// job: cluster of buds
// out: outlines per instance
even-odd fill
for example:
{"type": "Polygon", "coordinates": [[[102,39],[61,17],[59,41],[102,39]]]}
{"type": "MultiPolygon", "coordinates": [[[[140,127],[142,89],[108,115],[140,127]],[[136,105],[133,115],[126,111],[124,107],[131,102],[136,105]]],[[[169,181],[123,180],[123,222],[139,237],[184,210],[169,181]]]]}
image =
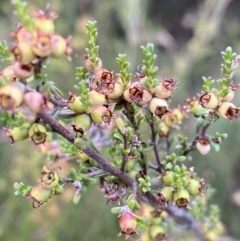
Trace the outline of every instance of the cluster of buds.
{"type": "Polygon", "coordinates": [[[227,119],[231,122],[234,119],[239,119],[239,108],[237,107],[231,102],[234,96],[236,91],[239,89],[239,85],[235,85],[231,82],[227,87],[229,89],[229,93],[225,96],[220,98],[220,94],[216,91],[209,92],[209,91],[204,93],[199,96],[199,100],[198,101],[194,98],[190,99],[187,99],[188,109],[188,111],[197,116],[200,116],[207,113],[214,115],[215,114],[225,119],[227,119]]]}
{"type": "Polygon", "coordinates": [[[15,127],[11,129],[7,129],[7,128],[4,129],[7,136],[11,139],[11,143],[13,144],[14,142],[19,141],[26,140],[24,139],[30,138],[35,145],[37,145],[45,143],[47,135],[47,131],[45,126],[41,124],[37,123],[29,124],[31,123],[24,123],[24,124],[18,127],[15,127]]]}
{"type": "Polygon", "coordinates": [[[147,227],[143,229],[146,231],[140,233],[140,240],[145,241],[161,241],[165,240],[166,234],[166,229],[167,229],[165,220],[168,216],[166,212],[161,210],[156,210],[152,207],[147,204],[143,203],[140,204],[141,208],[136,214],[142,217],[143,217],[144,221],[147,225],[147,227]]]}
{"type": "Polygon", "coordinates": [[[121,209],[119,217],[119,225],[121,230],[119,234],[119,237],[122,233],[125,237],[125,239],[127,239],[133,235],[133,234],[137,234],[137,229],[136,231],[137,225],[137,221],[136,216],[132,213],[131,209],[127,206],[123,206],[121,209]]]}
{"type": "Polygon", "coordinates": [[[190,196],[194,196],[199,194],[203,195],[205,183],[203,179],[199,180],[195,179],[194,177],[193,168],[192,168],[187,169],[184,165],[180,168],[174,168],[165,170],[165,171],[160,177],[162,181],[163,187],[161,191],[157,193],[157,197],[161,205],[166,205],[170,202],[174,202],[172,203],[180,208],[185,207],[189,207],[190,196]]]}
{"type": "Polygon", "coordinates": [[[13,75],[13,78],[19,78],[25,80],[32,77],[34,69],[37,70],[41,67],[42,61],[48,57],[59,58],[65,55],[69,58],[72,51],[71,47],[69,47],[69,43],[72,37],[65,39],[62,36],[55,34],[55,28],[54,21],[57,17],[57,14],[53,12],[47,13],[41,10],[32,14],[32,18],[34,25],[31,29],[26,26],[20,25],[17,31],[12,33],[12,35],[16,40],[13,46],[10,50],[14,56],[14,62],[11,66],[13,75]]]}
{"type": "Polygon", "coordinates": [[[39,207],[45,203],[51,198],[55,195],[59,194],[62,192],[62,188],[59,184],[59,177],[56,171],[57,170],[49,170],[44,166],[41,172],[41,176],[38,183],[34,186],[29,194],[27,194],[27,198],[33,201],[33,203],[32,203],[34,208],[38,208],[39,207]]]}
{"type": "MultiPolygon", "coordinates": [[[[239,117],[239,108],[237,108],[234,104],[230,102],[234,96],[231,91],[228,95],[221,99],[215,94],[211,92],[206,92],[199,97],[199,103],[203,108],[208,109],[216,110],[217,114],[223,118],[227,119],[230,121],[232,121],[234,119],[238,119],[239,117]]],[[[237,90],[235,87],[235,91],[237,90]]]]}
{"type": "Polygon", "coordinates": [[[156,121],[156,128],[158,131],[158,135],[161,137],[166,137],[168,134],[171,128],[173,128],[176,126],[181,124],[182,122],[182,120],[186,115],[181,106],[179,106],[168,112],[161,118],[157,118],[156,121]]]}

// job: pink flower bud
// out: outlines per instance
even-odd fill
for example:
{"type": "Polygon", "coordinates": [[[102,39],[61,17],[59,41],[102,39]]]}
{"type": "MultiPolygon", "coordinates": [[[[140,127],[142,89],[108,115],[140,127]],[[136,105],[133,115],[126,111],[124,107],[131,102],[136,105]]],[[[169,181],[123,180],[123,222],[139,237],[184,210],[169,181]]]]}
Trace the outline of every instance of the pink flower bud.
{"type": "Polygon", "coordinates": [[[43,95],[36,91],[32,91],[25,93],[23,96],[23,102],[31,111],[35,113],[39,113],[41,111],[45,104],[45,101],[43,95]]]}

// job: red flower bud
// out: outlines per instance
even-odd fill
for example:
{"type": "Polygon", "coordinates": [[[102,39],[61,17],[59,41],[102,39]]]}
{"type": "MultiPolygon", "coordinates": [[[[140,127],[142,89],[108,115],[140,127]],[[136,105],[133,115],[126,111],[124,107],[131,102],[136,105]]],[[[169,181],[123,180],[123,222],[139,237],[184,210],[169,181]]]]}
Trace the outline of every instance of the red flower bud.
{"type": "Polygon", "coordinates": [[[121,230],[119,235],[124,234],[126,239],[127,239],[132,235],[137,233],[136,229],[137,223],[136,217],[129,211],[122,211],[120,215],[119,224],[121,230]]]}
{"type": "Polygon", "coordinates": [[[29,109],[30,110],[35,113],[39,113],[42,109],[43,108],[46,101],[45,100],[42,94],[36,91],[29,91],[23,95],[23,102],[29,109]]]}

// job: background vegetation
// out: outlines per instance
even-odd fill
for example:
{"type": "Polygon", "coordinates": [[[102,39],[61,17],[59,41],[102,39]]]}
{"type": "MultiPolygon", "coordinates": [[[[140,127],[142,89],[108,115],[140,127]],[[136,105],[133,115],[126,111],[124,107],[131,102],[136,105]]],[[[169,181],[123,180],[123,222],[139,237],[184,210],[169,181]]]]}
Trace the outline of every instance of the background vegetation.
{"type": "MultiPolygon", "coordinates": [[[[184,100],[200,91],[202,84],[202,76],[211,76],[216,79],[221,76],[220,65],[222,60],[220,52],[230,45],[236,53],[240,53],[240,46],[239,42],[240,32],[239,26],[240,18],[239,12],[240,2],[236,0],[184,0],[180,1],[170,0],[147,0],[103,0],[99,1],[89,0],[68,1],[58,0],[46,1],[28,0],[31,9],[45,8],[47,2],[51,2],[51,9],[59,13],[60,17],[56,22],[57,31],[65,36],[72,35],[74,50],[72,62],[62,59],[52,62],[46,70],[50,79],[55,79],[60,89],[67,93],[75,82],[75,67],[83,65],[82,57],[85,52],[86,45],[85,26],[87,20],[97,20],[99,33],[98,42],[100,46],[100,56],[106,69],[118,71],[116,60],[118,53],[126,53],[133,73],[137,71],[137,67],[141,62],[141,53],[139,46],[152,41],[155,45],[155,51],[158,56],[157,61],[159,68],[159,77],[164,76],[173,78],[179,81],[178,89],[173,99],[174,103],[184,104],[184,100]]],[[[72,203],[73,192],[70,188],[61,196],[49,202],[47,206],[36,210],[32,208],[31,203],[23,198],[14,195],[13,183],[21,181],[27,184],[35,183],[46,157],[38,152],[29,141],[11,146],[9,140],[4,139],[1,134],[0,156],[0,240],[9,241],[36,240],[57,241],[66,240],[124,240],[117,237],[118,229],[116,217],[109,212],[110,208],[97,190],[89,189],[83,196],[81,201],[77,206],[72,203]]],[[[222,218],[228,234],[240,239],[239,219],[240,215],[240,183],[239,122],[228,123],[228,121],[220,120],[217,125],[210,128],[210,132],[218,131],[228,133],[229,137],[222,145],[221,151],[217,154],[213,149],[206,157],[194,152],[191,166],[195,166],[195,171],[217,190],[212,202],[220,205],[222,218]]],[[[17,18],[12,14],[13,10],[9,0],[1,0],[0,6],[0,38],[11,42],[9,34],[11,30],[16,29],[17,18]]],[[[193,121],[190,117],[184,124],[184,131],[190,137],[194,137],[193,121]]],[[[181,233],[182,239],[177,228],[178,240],[193,240],[189,234],[181,233]]],[[[63,160],[59,165],[68,168],[71,164],[63,160]]],[[[240,104],[240,93],[235,96],[235,103],[240,104]]],[[[235,75],[235,81],[239,83],[240,70],[235,75]]],[[[176,240],[173,234],[169,239],[176,240]]]]}

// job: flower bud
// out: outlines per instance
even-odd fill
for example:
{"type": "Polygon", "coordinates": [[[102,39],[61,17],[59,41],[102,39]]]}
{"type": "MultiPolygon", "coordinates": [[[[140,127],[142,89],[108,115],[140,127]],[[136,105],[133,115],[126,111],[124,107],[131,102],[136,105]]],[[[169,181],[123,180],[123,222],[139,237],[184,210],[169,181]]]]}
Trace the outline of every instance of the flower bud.
{"type": "Polygon", "coordinates": [[[123,93],[123,95],[124,99],[130,103],[134,102],[135,103],[142,105],[144,105],[150,102],[152,98],[152,94],[147,90],[141,87],[141,86],[139,82],[132,82],[123,93]]]}
{"type": "Polygon", "coordinates": [[[19,61],[22,64],[30,64],[33,60],[35,57],[35,55],[32,50],[32,46],[28,43],[22,42],[18,43],[9,51],[12,52],[14,54],[15,58],[15,60],[19,61]]]}
{"type": "Polygon", "coordinates": [[[151,241],[152,239],[149,235],[149,233],[147,232],[141,232],[140,236],[140,240],[143,241],[151,241]]]}
{"type": "Polygon", "coordinates": [[[104,86],[108,86],[111,82],[112,84],[114,79],[113,72],[112,70],[111,72],[106,69],[102,68],[100,69],[96,69],[98,70],[94,71],[95,79],[98,83],[104,86]]]}
{"type": "Polygon", "coordinates": [[[87,114],[79,114],[81,115],[76,115],[74,119],[74,123],[73,126],[75,131],[79,130],[79,129],[83,132],[91,128],[92,122],[91,117],[87,114]]]}
{"type": "Polygon", "coordinates": [[[158,130],[159,130],[158,135],[161,137],[165,137],[167,136],[169,132],[169,128],[164,121],[162,121],[159,117],[156,123],[158,130]],[[160,127],[160,131],[159,129],[160,127]]]}
{"type": "Polygon", "coordinates": [[[19,62],[15,62],[14,66],[13,67],[14,72],[15,76],[21,79],[25,80],[29,78],[33,75],[33,69],[31,65],[24,65],[19,62]]]}
{"type": "Polygon", "coordinates": [[[166,99],[170,97],[172,93],[176,88],[176,81],[175,81],[172,79],[167,79],[164,77],[162,82],[158,84],[158,85],[155,89],[155,93],[154,91],[155,97],[162,99],[166,99]]]}
{"type": "Polygon", "coordinates": [[[115,76],[115,78],[114,82],[109,84],[107,87],[108,88],[107,97],[111,100],[116,100],[120,98],[123,94],[124,90],[123,84],[121,79],[120,76],[115,76]]]}
{"type": "Polygon", "coordinates": [[[41,10],[37,12],[36,12],[33,14],[35,18],[34,25],[36,30],[46,34],[53,33],[55,29],[54,22],[54,20],[59,16],[54,12],[48,13],[48,14],[41,10]]]}
{"type": "Polygon", "coordinates": [[[194,180],[196,179],[191,179],[189,183],[186,187],[186,189],[189,193],[189,194],[193,196],[199,194],[203,192],[203,187],[205,183],[203,179],[199,180],[201,181],[194,180]]]}
{"type": "Polygon", "coordinates": [[[183,112],[178,108],[175,109],[171,111],[170,111],[164,115],[164,116],[163,120],[165,124],[169,127],[173,127],[177,124],[181,124],[181,121],[183,117],[183,112]]]}
{"type": "Polygon", "coordinates": [[[238,119],[239,117],[239,108],[235,108],[237,107],[232,103],[230,102],[223,102],[218,109],[218,114],[222,117],[229,120],[230,121],[232,121],[234,119],[238,119]]]}
{"type": "Polygon", "coordinates": [[[26,43],[31,44],[31,43],[33,39],[33,33],[28,32],[26,28],[24,26],[20,26],[17,31],[18,32],[15,32],[11,33],[11,36],[16,38],[19,43],[23,43],[22,42],[26,43]]]}
{"type": "Polygon", "coordinates": [[[89,92],[88,95],[89,99],[91,102],[93,106],[98,105],[104,105],[106,100],[106,98],[104,94],[100,93],[95,90],[93,90],[89,92]]]}
{"type": "Polygon", "coordinates": [[[164,99],[160,99],[155,97],[150,101],[149,106],[151,112],[156,115],[161,119],[165,114],[169,112],[167,109],[168,108],[168,104],[164,99]]]}
{"type": "Polygon", "coordinates": [[[10,65],[8,66],[0,72],[0,81],[3,77],[7,82],[13,82],[18,80],[18,79],[14,73],[14,69],[13,65],[10,65]]]}
{"type": "Polygon", "coordinates": [[[189,202],[190,198],[188,191],[184,189],[180,190],[178,190],[174,191],[173,198],[173,199],[175,203],[179,208],[183,207],[187,207],[189,202]]]}
{"type": "Polygon", "coordinates": [[[15,109],[17,107],[22,103],[23,97],[23,92],[25,88],[26,87],[22,84],[18,82],[14,82],[9,84],[8,84],[0,88],[0,107],[4,109],[11,110],[15,109]]]}
{"type": "Polygon", "coordinates": [[[203,155],[207,154],[210,150],[211,149],[209,137],[205,136],[200,136],[196,145],[197,148],[199,152],[203,155]]]}
{"type": "Polygon", "coordinates": [[[173,171],[169,170],[166,170],[161,176],[162,180],[164,184],[164,185],[169,186],[171,186],[174,181],[173,176],[173,171]]]}
{"type": "Polygon", "coordinates": [[[89,156],[87,154],[80,150],[78,153],[78,157],[84,162],[89,160],[89,156]]]}
{"type": "Polygon", "coordinates": [[[93,106],[91,109],[90,113],[91,117],[95,123],[102,123],[102,122],[106,123],[110,123],[112,115],[112,113],[107,107],[98,105],[97,106],[93,106]]]}
{"type": "Polygon", "coordinates": [[[29,132],[30,124],[27,123],[19,127],[15,127],[12,129],[6,129],[8,128],[4,129],[4,130],[6,134],[6,136],[10,137],[11,139],[11,144],[12,144],[17,141],[21,141],[27,139],[29,137],[28,132],[29,132]]]}
{"type": "Polygon", "coordinates": [[[119,117],[115,119],[115,123],[118,128],[120,131],[121,133],[122,131],[122,133],[126,131],[125,125],[122,119],[122,118],[119,117]]]}
{"type": "Polygon", "coordinates": [[[121,230],[119,235],[124,234],[126,239],[130,237],[132,235],[137,233],[136,229],[137,223],[136,217],[129,211],[124,211],[120,213],[119,225],[121,230]]]}
{"type": "Polygon", "coordinates": [[[44,98],[42,94],[36,91],[29,91],[23,95],[23,102],[31,111],[35,113],[39,113],[42,109],[44,106],[45,102],[44,98]]]}
{"type": "Polygon", "coordinates": [[[44,143],[46,141],[47,131],[45,127],[45,126],[42,125],[38,123],[33,123],[35,124],[32,124],[29,130],[29,136],[36,146],[37,145],[44,143]]]}
{"type": "Polygon", "coordinates": [[[39,180],[41,184],[44,188],[51,189],[57,186],[59,182],[59,177],[56,171],[54,170],[49,170],[44,166],[42,171],[41,172],[41,176],[39,180]]]}
{"type": "Polygon", "coordinates": [[[51,189],[44,188],[41,183],[37,183],[33,188],[30,194],[27,195],[27,198],[32,200],[33,202],[33,207],[36,208],[40,207],[43,204],[51,197],[52,191],[51,189]]]}
{"type": "Polygon", "coordinates": [[[37,33],[39,34],[34,38],[33,43],[32,49],[33,49],[34,54],[38,56],[44,58],[42,57],[47,57],[52,51],[51,39],[51,35],[45,35],[41,33],[37,33]]]}
{"type": "Polygon", "coordinates": [[[219,102],[219,101],[216,95],[215,94],[206,92],[206,93],[200,96],[199,100],[199,104],[203,107],[207,109],[214,109],[218,106],[219,102]]]}
{"type": "Polygon", "coordinates": [[[164,240],[165,235],[165,231],[163,227],[158,225],[153,225],[155,226],[151,226],[149,229],[149,232],[150,236],[152,239],[153,240],[164,240]]]}
{"type": "Polygon", "coordinates": [[[169,186],[165,186],[157,195],[157,198],[161,205],[167,205],[168,202],[173,200],[173,190],[174,190],[173,188],[169,186]]]}
{"type": "Polygon", "coordinates": [[[51,38],[51,49],[52,47],[51,57],[55,58],[59,58],[63,56],[65,54],[67,46],[66,40],[61,36],[59,35],[53,35],[51,38]]]}
{"type": "Polygon", "coordinates": [[[84,105],[81,101],[81,97],[75,95],[71,93],[70,92],[70,96],[68,104],[68,108],[75,112],[76,113],[81,114],[85,112],[86,110],[85,106],[84,105]]]}

